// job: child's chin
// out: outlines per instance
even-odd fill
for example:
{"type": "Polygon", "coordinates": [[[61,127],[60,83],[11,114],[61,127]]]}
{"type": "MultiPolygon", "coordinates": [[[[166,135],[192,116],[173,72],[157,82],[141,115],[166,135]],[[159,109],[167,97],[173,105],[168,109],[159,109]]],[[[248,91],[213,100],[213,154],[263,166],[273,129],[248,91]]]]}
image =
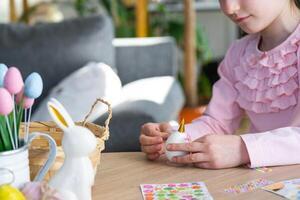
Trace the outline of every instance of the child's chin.
{"type": "Polygon", "coordinates": [[[250,34],[255,34],[261,32],[261,31],[262,30],[253,28],[245,27],[240,26],[240,27],[245,33],[250,34]]]}
{"type": "Polygon", "coordinates": [[[248,34],[254,34],[262,32],[266,27],[257,25],[258,24],[252,24],[248,23],[246,24],[240,24],[239,26],[242,30],[248,34]]]}

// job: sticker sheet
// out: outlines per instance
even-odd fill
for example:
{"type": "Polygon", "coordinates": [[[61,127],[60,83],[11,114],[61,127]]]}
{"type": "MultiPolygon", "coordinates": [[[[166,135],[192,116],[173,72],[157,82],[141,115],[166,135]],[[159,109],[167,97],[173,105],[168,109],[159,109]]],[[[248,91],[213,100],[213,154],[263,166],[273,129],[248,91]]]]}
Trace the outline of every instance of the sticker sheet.
{"type": "Polygon", "coordinates": [[[280,182],[277,182],[273,184],[261,188],[265,190],[281,196],[291,200],[300,200],[300,179],[291,179],[293,180],[288,180],[280,182]]]}
{"type": "Polygon", "coordinates": [[[209,193],[204,183],[202,182],[192,182],[190,183],[180,183],[158,184],[141,184],[140,186],[144,200],[213,200],[212,196],[209,193]]]}
{"type": "Polygon", "coordinates": [[[227,193],[239,194],[241,193],[250,192],[257,189],[262,187],[273,183],[274,182],[262,178],[258,179],[252,180],[242,184],[239,184],[231,186],[230,187],[225,189],[224,191],[227,193]]]}

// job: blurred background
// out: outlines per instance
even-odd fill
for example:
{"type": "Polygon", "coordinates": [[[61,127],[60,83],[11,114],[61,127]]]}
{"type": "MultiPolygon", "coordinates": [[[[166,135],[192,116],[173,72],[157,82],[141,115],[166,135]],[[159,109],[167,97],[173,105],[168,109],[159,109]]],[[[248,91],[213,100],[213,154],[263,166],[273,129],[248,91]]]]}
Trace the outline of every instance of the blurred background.
{"type": "MultiPolygon", "coordinates": [[[[49,75],[50,80],[49,66],[37,59],[43,58],[37,51],[45,47],[41,44],[30,46],[30,50],[36,52],[33,56],[25,54],[21,49],[35,43],[37,39],[41,41],[45,40],[53,46],[54,52],[58,47],[51,40],[53,33],[57,33],[59,40],[63,42],[73,34],[82,36],[82,29],[89,31],[89,24],[94,27],[99,27],[89,21],[95,16],[101,16],[109,21],[107,27],[102,24],[99,30],[106,30],[95,39],[87,33],[79,39],[74,39],[72,43],[81,44],[81,48],[91,43],[101,43],[101,53],[84,57],[82,51],[78,51],[78,55],[72,55],[76,51],[64,50],[60,45],[59,50],[64,54],[58,59],[48,51],[46,58],[57,60],[51,67],[58,69],[62,62],[68,70],[63,70],[61,78],[53,75],[56,80],[50,83],[44,94],[37,106],[34,120],[46,120],[42,104],[48,98],[54,96],[70,106],[70,110],[83,104],[70,97],[73,90],[68,88],[70,84],[74,85],[69,76],[82,68],[83,63],[92,62],[103,62],[111,67],[120,80],[121,88],[118,94],[111,95],[101,92],[102,97],[111,100],[115,117],[112,123],[112,137],[108,146],[107,151],[134,151],[139,149],[137,143],[140,126],[145,122],[176,121],[180,118],[185,118],[188,123],[202,114],[211,96],[213,83],[218,81],[217,68],[230,44],[241,35],[240,30],[221,13],[218,0],[0,0],[0,52],[6,52],[0,56],[0,61],[9,65],[22,65],[26,74],[27,68],[33,69],[49,75]],[[129,135],[133,136],[133,140],[121,145],[119,139],[129,135]],[[72,20],[77,28],[68,29],[72,20]],[[14,54],[14,49],[20,50],[21,54],[14,54]],[[79,24],[73,21],[81,20],[79,24]],[[8,44],[10,40],[16,43],[8,44]],[[35,68],[34,63],[40,63],[35,68]],[[103,33],[108,38],[104,39],[103,33]],[[50,27],[45,27],[47,23],[50,27]],[[68,67],[68,63],[73,66],[68,67]]],[[[118,87],[112,87],[108,79],[107,87],[98,87],[96,83],[88,87],[106,91],[116,91],[118,87]]],[[[99,107],[99,114],[90,120],[99,123],[104,122],[105,114],[99,107]]],[[[80,111],[74,113],[76,119],[82,117],[80,111]]],[[[85,95],[91,99],[94,95],[101,95],[97,93],[85,95]]],[[[87,104],[92,100],[84,102],[87,104]]]]}
{"type": "MultiPolygon", "coordinates": [[[[178,45],[183,51],[184,25],[184,5],[183,0],[140,0],[139,7],[141,16],[136,16],[138,0],[26,0],[2,0],[0,3],[1,12],[0,13],[0,22],[4,23],[15,22],[27,22],[31,24],[39,22],[56,22],[75,17],[92,15],[103,12],[107,12],[113,17],[116,37],[138,37],[136,18],[143,18],[143,12],[147,12],[145,22],[140,22],[145,24],[140,28],[141,36],[151,37],[156,36],[171,36],[175,37],[178,45]],[[14,2],[15,12],[14,17],[10,11],[10,3],[14,2]],[[27,8],[23,9],[24,1],[27,8]]],[[[215,73],[215,65],[222,59],[230,43],[239,37],[238,28],[221,13],[217,0],[194,0],[194,7],[196,14],[196,40],[197,62],[199,85],[199,98],[205,103],[211,94],[210,88],[212,83],[216,80],[215,73]],[[203,69],[205,74],[201,74],[203,69]],[[211,67],[204,67],[207,65],[211,67]]],[[[182,57],[179,64],[183,66],[182,57]]]]}

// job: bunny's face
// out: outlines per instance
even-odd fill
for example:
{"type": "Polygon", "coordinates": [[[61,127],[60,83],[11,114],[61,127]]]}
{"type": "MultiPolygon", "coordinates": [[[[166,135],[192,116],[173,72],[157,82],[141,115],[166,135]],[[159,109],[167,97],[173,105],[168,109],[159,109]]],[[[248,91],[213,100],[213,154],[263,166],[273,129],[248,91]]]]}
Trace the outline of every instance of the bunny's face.
{"type": "Polygon", "coordinates": [[[87,156],[93,152],[96,148],[97,142],[96,143],[96,138],[93,133],[84,127],[79,126],[75,126],[68,129],[68,130],[64,132],[64,136],[62,141],[62,145],[65,153],[66,155],[70,155],[78,157],[87,156]]]}
{"type": "Polygon", "coordinates": [[[70,156],[77,157],[87,156],[95,150],[97,142],[95,137],[93,133],[84,127],[75,125],[72,119],[68,113],[62,105],[56,99],[52,99],[48,104],[48,109],[51,116],[55,122],[64,132],[63,140],[62,143],[65,154],[70,156]]]}

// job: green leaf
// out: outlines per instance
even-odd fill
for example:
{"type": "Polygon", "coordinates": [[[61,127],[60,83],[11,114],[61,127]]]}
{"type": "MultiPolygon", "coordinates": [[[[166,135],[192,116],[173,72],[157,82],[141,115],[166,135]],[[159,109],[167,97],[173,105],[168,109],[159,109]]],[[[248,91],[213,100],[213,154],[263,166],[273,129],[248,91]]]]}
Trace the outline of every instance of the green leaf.
{"type": "Polygon", "coordinates": [[[3,142],[1,136],[0,138],[0,152],[3,152],[5,150],[3,142]]]}
{"type": "Polygon", "coordinates": [[[85,10],[85,5],[87,2],[87,0],[76,0],[75,3],[75,7],[78,12],[80,16],[84,16],[86,9],[85,10]]]}
{"type": "Polygon", "coordinates": [[[196,48],[198,60],[200,62],[203,64],[207,63],[208,62],[212,59],[212,52],[209,46],[209,43],[207,37],[204,32],[203,29],[200,24],[197,24],[196,29],[196,48]]]}
{"type": "Polygon", "coordinates": [[[13,148],[13,146],[10,139],[10,135],[6,127],[5,117],[4,116],[0,116],[0,131],[2,140],[4,145],[4,149],[7,150],[12,150],[13,148]]]}
{"type": "Polygon", "coordinates": [[[202,73],[200,76],[200,78],[198,80],[198,93],[205,98],[210,98],[212,94],[211,84],[208,78],[202,73]]]}
{"type": "MultiPolygon", "coordinates": [[[[13,139],[15,142],[15,137],[13,124],[14,124],[13,116],[13,112],[11,112],[8,116],[10,130],[11,130],[13,139]]],[[[8,125],[7,127],[6,125],[7,131],[9,133],[8,125]]]]}
{"type": "MultiPolygon", "coordinates": [[[[20,138],[19,139],[20,135],[20,125],[23,119],[24,108],[21,107],[21,106],[17,105],[18,110],[16,119],[17,127],[18,142],[20,138]]],[[[20,104],[22,105],[24,103],[20,104]]]]}

